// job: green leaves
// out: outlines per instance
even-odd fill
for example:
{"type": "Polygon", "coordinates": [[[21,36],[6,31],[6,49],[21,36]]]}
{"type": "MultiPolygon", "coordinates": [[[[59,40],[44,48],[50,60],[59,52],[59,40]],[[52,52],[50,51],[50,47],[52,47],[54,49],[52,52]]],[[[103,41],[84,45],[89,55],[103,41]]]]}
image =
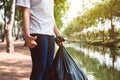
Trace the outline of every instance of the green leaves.
{"type": "Polygon", "coordinates": [[[62,18],[65,14],[69,7],[69,3],[68,5],[67,0],[55,0],[54,13],[55,11],[54,16],[55,14],[55,18],[58,28],[61,28],[63,25],[62,18]]]}
{"type": "Polygon", "coordinates": [[[66,31],[68,35],[72,33],[73,34],[77,32],[78,32],[80,33],[83,29],[93,26],[97,25],[99,22],[103,23],[108,19],[110,20],[116,18],[114,17],[118,17],[119,19],[120,15],[120,6],[119,8],[120,4],[120,0],[105,0],[100,3],[96,4],[95,5],[93,8],[89,9],[85,12],[83,13],[85,14],[81,15],[74,19],[73,20],[68,26],[70,28],[66,28],[65,33],[66,31]],[[71,31],[69,32],[68,33],[67,31],[71,31]],[[69,29],[71,30],[68,30],[69,29]]]}

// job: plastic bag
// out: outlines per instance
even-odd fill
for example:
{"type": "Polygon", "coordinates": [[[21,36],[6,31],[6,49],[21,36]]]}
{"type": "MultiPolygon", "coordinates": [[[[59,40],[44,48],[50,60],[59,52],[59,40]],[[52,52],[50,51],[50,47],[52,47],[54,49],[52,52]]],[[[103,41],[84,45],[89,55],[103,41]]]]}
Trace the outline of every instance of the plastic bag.
{"type": "Polygon", "coordinates": [[[88,80],[87,77],[81,69],[77,66],[75,62],[69,54],[65,48],[66,47],[61,46],[58,50],[54,59],[53,64],[52,70],[50,74],[52,74],[50,76],[50,80],[88,80]]]}

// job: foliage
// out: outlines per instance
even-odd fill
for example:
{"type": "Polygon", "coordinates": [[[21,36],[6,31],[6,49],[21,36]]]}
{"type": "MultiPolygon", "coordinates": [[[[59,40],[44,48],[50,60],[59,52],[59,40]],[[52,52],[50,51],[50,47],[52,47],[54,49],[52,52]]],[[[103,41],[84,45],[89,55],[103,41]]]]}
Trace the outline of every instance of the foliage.
{"type": "Polygon", "coordinates": [[[96,4],[93,8],[90,9],[85,12],[84,13],[83,15],[79,15],[77,18],[73,19],[73,21],[69,24],[68,25],[67,29],[66,27],[64,33],[64,34],[68,36],[71,36],[72,33],[74,36],[77,36],[76,34],[74,35],[74,33],[78,32],[78,34],[80,34],[82,30],[83,30],[89,27],[97,25],[99,22],[103,23],[107,20],[117,19],[116,18],[116,16],[119,20],[120,16],[120,9],[119,4],[120,6],[120,0],[103,0],[105,1],[101,1],[103,2],[101,3],[96,4]]]}
{"type": "Polygon", "coordinates": [[[3,9],[3,0],[1,0],[0,3],[0,9],[3,9]]]}
{"type": "MultiPolygon", "coordinates": [[[[54,4],[55,8],[54,6],[55,14],[54,13],[56,21],[56,22],[59,28],[62,27],[63,23],[61,18],[62,18],[68,9],[69,7],[69,3],[68,5],[67,0],[55,0],[55,6],[54,4]]],[[[11,3],[10,5],[10,0],[0,0],[0,9],[4,9],[6,12],[5,11],[5,16],[6,18],[10,17],[10,9],[11,3]]],[[[15,20],[18,20],[16,21],[21,22],[21,12],[18,10],[16,10],[15,20]]]]}
{"type": "Polygon", "coordinates": [[[0,29],[2,29],[3,25],[4,24],[0,22],[0,29]]]}
{"type": "Polygon", "coordinates": [[[16,9],[15,14],[15,19],[17,22],[17,23],[21,24],[22,22],[22,13],[20,9],[16,9]]]}
{"type": "Polygon", "coordinates": [[[55,4],[54,7],[55,5],[54,9],[55,13],[54,13],[57,26],[60,28],[63,26],[62,18],[68,9],[69,7],[69,3],[68,5],[67,0],[55,0],[55,4]]]}
{"type": "Polygon", "coordinates": [[[9,19],[10,15],[11,12],[10,11],[11,6],[11,2],[10,1],[12,0],[1,0],[0,3],[0,10],[4,10],[4,17],[6,21],[8,17],[9,19]]]}

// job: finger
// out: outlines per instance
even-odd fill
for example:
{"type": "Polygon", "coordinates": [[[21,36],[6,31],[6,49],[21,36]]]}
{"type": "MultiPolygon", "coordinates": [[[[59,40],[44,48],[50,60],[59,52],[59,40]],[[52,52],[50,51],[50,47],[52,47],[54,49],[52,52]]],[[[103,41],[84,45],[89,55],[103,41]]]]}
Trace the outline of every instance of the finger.
{"type": "Polygon", "coordinates": [[[34,38],[36,41],[37,37],[37,36],[35,36],[34,38]]]}
{"type": "Polygon", "coordinates": [[[31,43],[31,45],[35,45],[36,47],[37,43],[37,42],[33,40],[31,43]]]}
{"type": "Polygon", "coordinates": [[[29,46],[29,48],[34,48],[36,46],[29,46]]]}
{"type": "Polygon", "coordinates": [[[34,46],[36,45],[30,45],[27,47],[32,48],[36,47],[34,46]]]}
{"type": "Polygon", "coordinates": [[[63,43],[61,41],[60,46],[63,46],[63,43]]]}
{"type": "Polygon", "coordinates": [[[59,45],[57,46],[63,46],[63,43],[61,42],[57,44],[59,45]]]}
{"type": "Polygon", "coordinates": [[[32,37],[33,40],[36,40],[37,38],[37,36],[32,37]]]}
{"type": "Polygon", "coordinates": [[[32,45],[33,45],[37,46],[37,42],[36,41],[32,41],[32,45]]]}

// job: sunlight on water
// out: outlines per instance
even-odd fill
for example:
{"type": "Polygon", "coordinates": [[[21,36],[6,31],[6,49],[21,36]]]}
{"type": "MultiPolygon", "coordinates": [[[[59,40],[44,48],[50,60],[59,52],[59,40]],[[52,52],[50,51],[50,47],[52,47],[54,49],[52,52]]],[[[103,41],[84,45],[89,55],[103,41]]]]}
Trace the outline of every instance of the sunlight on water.
{"type": "Polygon", "coordinates": [[[94,51],[91,50],[86,48],[80,47],[80,45],[74,44],[69,44],[66,46],[70,47],[74,47],[74,49],[80,51],[84,52],[85,55],[89,55],[90,58],[94,58],[98,60],[101,65],[106,65],[109,69],[109,67],[113,67],[113,63],[114,65],[114,68],[118,70],[119,72],[120,70],[120,58],[118,55],[115,61],[113,62],[113,58],[110,57],[110,51],[106,52],[104,55],[100,52],[94,51]]]}
{"type": "Polygon", "coordinates": [[[84,44],[73,43],[69,43],[65,45],[66,48],[67,46],[69,51],[70,50],[72,56],[76,62],[78,65],[79,63],[80,68],[84,71],[88,78],[88,80],[119,80],[120,77],[118,76],[120,73],[120,54],[119,56],[120,50],[115,48],[116,47],[109,48],[97,46],[86,45],[84,44]]]}

